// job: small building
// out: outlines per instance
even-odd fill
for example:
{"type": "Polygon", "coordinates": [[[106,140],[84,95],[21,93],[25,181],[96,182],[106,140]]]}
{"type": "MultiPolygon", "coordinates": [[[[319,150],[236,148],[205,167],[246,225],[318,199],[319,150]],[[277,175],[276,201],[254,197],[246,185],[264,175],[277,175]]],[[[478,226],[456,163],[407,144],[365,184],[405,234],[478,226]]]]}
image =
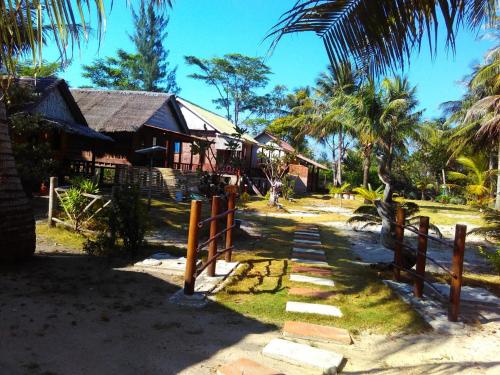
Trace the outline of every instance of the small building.
{"type": "Polygon", "coordinates": [[[118,90],[80,89],[70,89],[77,103],[92,129],[112,138],[116,142],[96,157],[96,162],[103,165],[149,166],[152,157],[135,151],[155,146],[164,151],[154,155],[153,166],[167,168],[191,170],[197,170],[199,166],[190,155],[181,161],[182,147],[183,142],[189,144],[195,139],[191,135],[181,111],[173,94],[149,92],[118,90]]]}
{"type": "Polygon", "coordinates": [[[71,163],[90,158],[114,142],[111,138],[92,129],[87,122],[72,94],[66,82],[62,79],[52,77],[42,78],[33,78],[24,77],[16,79],[13,83],[19,90],[25,90],[25,95],[30,95],[30,101],[13,111],[41,115],[51,127],[51,131],[43,135],[44,139],[49,141],[53,154],[53,158],[61,162],[61,175],[65,174],[71,163]]]}
{"type": "MultiPolygon", "coordinates": [[[[251,168],[258,169],[259,161],[259,153],[268,154],[272,153],[273,156],[282,157],[287,154],[293,155],[293,161],[289,166],[288,175],[293,177],[295,181],[295,193],[317,192],[319,187],[319,170],[328,170],[327,167],[297,152],[291,145],[268,132],[264,131],[254,138],[262,146],[255,149],[252,159],[253,163],[251,168]]],[[[262,186],[262,181],[259,182],[258,185],[262,186]]]]}
{"type": "MultiPolygon", "coordinates": [[[[252,157],[258,145],[257,141],[247,134],[243,134],[241,138],[235,137],[236,131],[235,125],[224,117],[182,98],[177,98],[177,102],[186,121],[188,127],[191,134],[211,143],[210,150],[203,154],[194,156],[195,163],[198,163],[203,171],[211,171],[223,169],[224,173],[228,175],[242,174],[249,174],[252,164],[252,157]],[[237,159],[241,162],[238,166],[230,165],[225,161],[237,159]],[[228,146],[231,141],[238,143],[237,147],[228,146]],[[230,154],[235,152],[235,156],[230,154]]],[[[191,156],[191,145],[186,145],[182,147],[182,154],[181,158],[183,162],[187,161],[191,156]]]]}

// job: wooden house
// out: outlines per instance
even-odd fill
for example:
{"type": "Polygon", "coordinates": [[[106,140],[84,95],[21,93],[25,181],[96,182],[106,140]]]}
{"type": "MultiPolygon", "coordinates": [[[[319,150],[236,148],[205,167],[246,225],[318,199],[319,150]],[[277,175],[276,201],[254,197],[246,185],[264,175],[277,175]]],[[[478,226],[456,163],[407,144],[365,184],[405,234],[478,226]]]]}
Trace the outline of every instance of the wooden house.
{"type": "Polygon", "coordinates": [[[100,152],[113,142],[111,138],[94,130],[90,127],[75,100],[66,82],[62,79],[52,78],[23,78],[16,79],[13,83],[19,89],[29,94],[29,101],[13,111],[41,115],[51,127],[50,133],[43,135],[44,139],[49,141],[52,149],[54,159],[61,161],[63,167],[70,163],[88,158],[100,152]]]}
{"type": "Polygon", "coordinates": [[[259,162],[259,153],[267,154],[271,153],[279,157],[289,154],[293,156],[293,162],[289,166],[289,170],[288,175],[293,177],[295,181],[295,193],[315,192],[319,189],[319,170],[328,170],[327,167],[297,152],[291,145],[268,132],[266,130],[254,138],[262,146],[255,149],[254,154],[252,158],[253,162],[252,167],[257,169],[259,162]]]}
{"type": "Polygon", "coordinates": [[[153,166],[167,168],[195,170],[199,167],[190,154],[181,161],[180,154],[183,143],[190,144],[194,139],[191,135],[181,111],[173,94],[148,92],[117,90],[71,89],[77,103],[87,120],[91,128],[110,137],[115,141],[112,146],[96,157],[96,161],[102,165],[116,165],[149,166],[151,155],[139,153],[136,151],[155,146],[165,151],[153,154],[153,166]]]}
{"type": "MultiPolygon", "coordinates": [[[[201,155],[195,155],[195,162],[201,165],[202,171],[212,171],[217,168],[223,167],[225,174],[230,175],[234,175],[238,173],[244,174],[248,173],[251,167],[253,151],[257,146],[257,142],[249,134],[243,134],[241,138],[235,138],[236,129],[235,125],[224,117],[182,98],[177,98],[177,102],[186,121],[188,127],[191,134],[207,141],[211,143],[211,149],[201,155]],[[241,161],[240,165],[236,168],[224,162],[230,158],[236,158],[241,161]],[[238,143],[236,149],[229,146],[228,141],[232,140],[238,143]],[[229,155],[234,152],[236,155],[229,155]]],[[[181,151],[181,158],[184,163],[191,157],[191,145],[184,145],[181,151]]]]}

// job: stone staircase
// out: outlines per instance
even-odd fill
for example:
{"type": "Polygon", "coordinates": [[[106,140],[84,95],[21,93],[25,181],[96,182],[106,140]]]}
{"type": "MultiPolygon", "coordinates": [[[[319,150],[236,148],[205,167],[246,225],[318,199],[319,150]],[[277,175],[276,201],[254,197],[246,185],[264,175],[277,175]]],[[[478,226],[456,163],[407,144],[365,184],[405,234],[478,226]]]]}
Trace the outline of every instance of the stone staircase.
{"type": "MultiPolygon", "coordinates": [[[[295,232],[292,255],[292,272],[289,280],[305,285],[300,287],[293,287],[289,289],[290,300],[286,303],[286,311],[295,314],[313,314],[337,318],[342,318],[343,314],[339,308],[330,304],[320,303],[306,303],[292,300],[298,297],[310,297],[325,302],[336,294],[335,289],[334,274],[326,261],[326,253],[322,250],[319,229],[315,226],[300,226],[295,232]],[[333,290],[324,290],[325,286],[333,290]]],[[[347,330],[330,326],[326,326],[291,320],[285,322],[282,331],[283,337],[271,340],[262,350],[263,356],[274,360],[274,363],[284,362],[304,368],[319,374],[336,374],[344,361],[343,355],[330,348],[326,349],[318,346],[322,344],[333,344],[348,345],[352,343],[351,336],[347,330]]],[[[255,375],[259,374],[270,375],[284,374],[284,373],[248,359],[242,358],[224,366],[218,370],[218,375],[255,375]]]]}

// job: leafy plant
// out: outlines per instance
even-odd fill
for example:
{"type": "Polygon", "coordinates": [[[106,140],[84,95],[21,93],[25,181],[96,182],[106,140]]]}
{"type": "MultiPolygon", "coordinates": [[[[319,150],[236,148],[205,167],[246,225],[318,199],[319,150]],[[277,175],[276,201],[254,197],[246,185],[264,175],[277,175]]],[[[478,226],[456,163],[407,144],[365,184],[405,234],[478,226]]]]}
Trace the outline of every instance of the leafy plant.
{"type": "Polygon", "coordinates": [[[483,211],[483,218],[487,225],[475,228],[468,232],[468,234],[480,234],[496,242],[500,242],[500,211],[493,209],[488,209],[488,208],[483,211]]]}
{"type": "Polygon", "coordinates": [[[495,268],[496,272],[500,275],[500,249],[496,249],[496,251],[491,251],[491,252],[486,250],[481,247],[479,247],[479,252],[482,256],[488,260],[491,265],[495,268]]]}
{"type": "Polygon", "coordinates": [[[282,182],[281,192],[285,200],[289,200],[293,198],[295,191],[296,180],[287,175],[283,177],[282,182]]]}
{"type": "Polygon", "coordinates": [[[377,200],[382,198],[383,194],[383,192],[382,194],[384,188],[381,184],[376,190],[372,190],[371,186],[369,185],[368,184],[368,188],[360,187],[354,188],[353,191],[359,195],[367,201],[373,203],[377,200]]]}
{"type": "Polygon", "coordinates": [[[340,186],[336,186],[330,185],[329,190],[330,194],[334,196],[336,195],[339,197],[340,203],[340,207],[342,207],[343,194],[350,188],[350,184],[349,183],[345,183],[340,186]]]}
{"type": "Polygon", "coordinates": [[[102,206],[96,204],[86,210],[85,209],[89,203],[94,199],[85,195],[88,194],[97,194],[99,191],[97,184],[90,180],[80,177],[75,177],[70,181],[73,186],[61,193],[61,197],[60,202],[61,206],[66,213],[68,217],[73,224],[75,231],[80,231],[84,223],[93,216],[96,211],[102,206]]]}

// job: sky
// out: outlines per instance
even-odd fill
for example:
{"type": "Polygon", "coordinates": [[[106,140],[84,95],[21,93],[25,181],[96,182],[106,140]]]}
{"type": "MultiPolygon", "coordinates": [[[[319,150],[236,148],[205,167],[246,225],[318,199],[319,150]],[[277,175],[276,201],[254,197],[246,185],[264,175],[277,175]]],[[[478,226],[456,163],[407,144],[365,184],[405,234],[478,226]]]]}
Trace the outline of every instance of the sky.
{"type": "MultiPolygon", "coordinates": [[[[175,0],[173,9],[167,10],[170,14],[169,33],[165,43],[170,52],[169,60],[172,66],[178,66],[177,81],[181,89],[180,96],[207,108],[217,111],[211,100],[217,97],[215,89],[187,76],[196,70],[184,64],[184,56],[189,55],[206,58],[232,53],[239,53],[252,56],[263,56],[273,72],[268,88],[281,83],[291,89],[314,84],[316,77],[328,66],[328,58],[322,42],[313,32],[285,36],[271,55],[268,55],[270,41],[265,39],[266,34],[279,19],[280,15],[291,7],[297,0],[175,0]]],[[[491,41],[480,39],[475,34],[462,30],[458,35],[456,53],[446,52],[443,37],[439,41],[437,56],[432,60],[427,45],[423,44],[421,53],[413,53],[410,66],[404,71],[412,84],[417,86],[417,95],[426,119],[440,116],[439,104],[445,101],[458,99],[464,92],[464,87],[459,82],[470,70],[471,64],[480,62],[485,52],[493,46],[491,41]]],[[[100,44],[92,35],[85,46],[74,53],[71,65],[60,75],[74,87],[91,84],[82,75],[82,64],[89,64],[97,57],[114,56],[118,48],[133,52],[134,47],[128,36],[133,30],[132,16],[126,1],[115,1],[112,9],[108,11],[106,32],[100,44]]],[[[43,58],[50,61],[57,59],[59,52],[52,46],[47,46],[43,58]]],[[[131,5],[138,4],[138,0],[130,0],[131,5]]],[[[109,9],[110,0],[104,0],[109,9]]]]}

